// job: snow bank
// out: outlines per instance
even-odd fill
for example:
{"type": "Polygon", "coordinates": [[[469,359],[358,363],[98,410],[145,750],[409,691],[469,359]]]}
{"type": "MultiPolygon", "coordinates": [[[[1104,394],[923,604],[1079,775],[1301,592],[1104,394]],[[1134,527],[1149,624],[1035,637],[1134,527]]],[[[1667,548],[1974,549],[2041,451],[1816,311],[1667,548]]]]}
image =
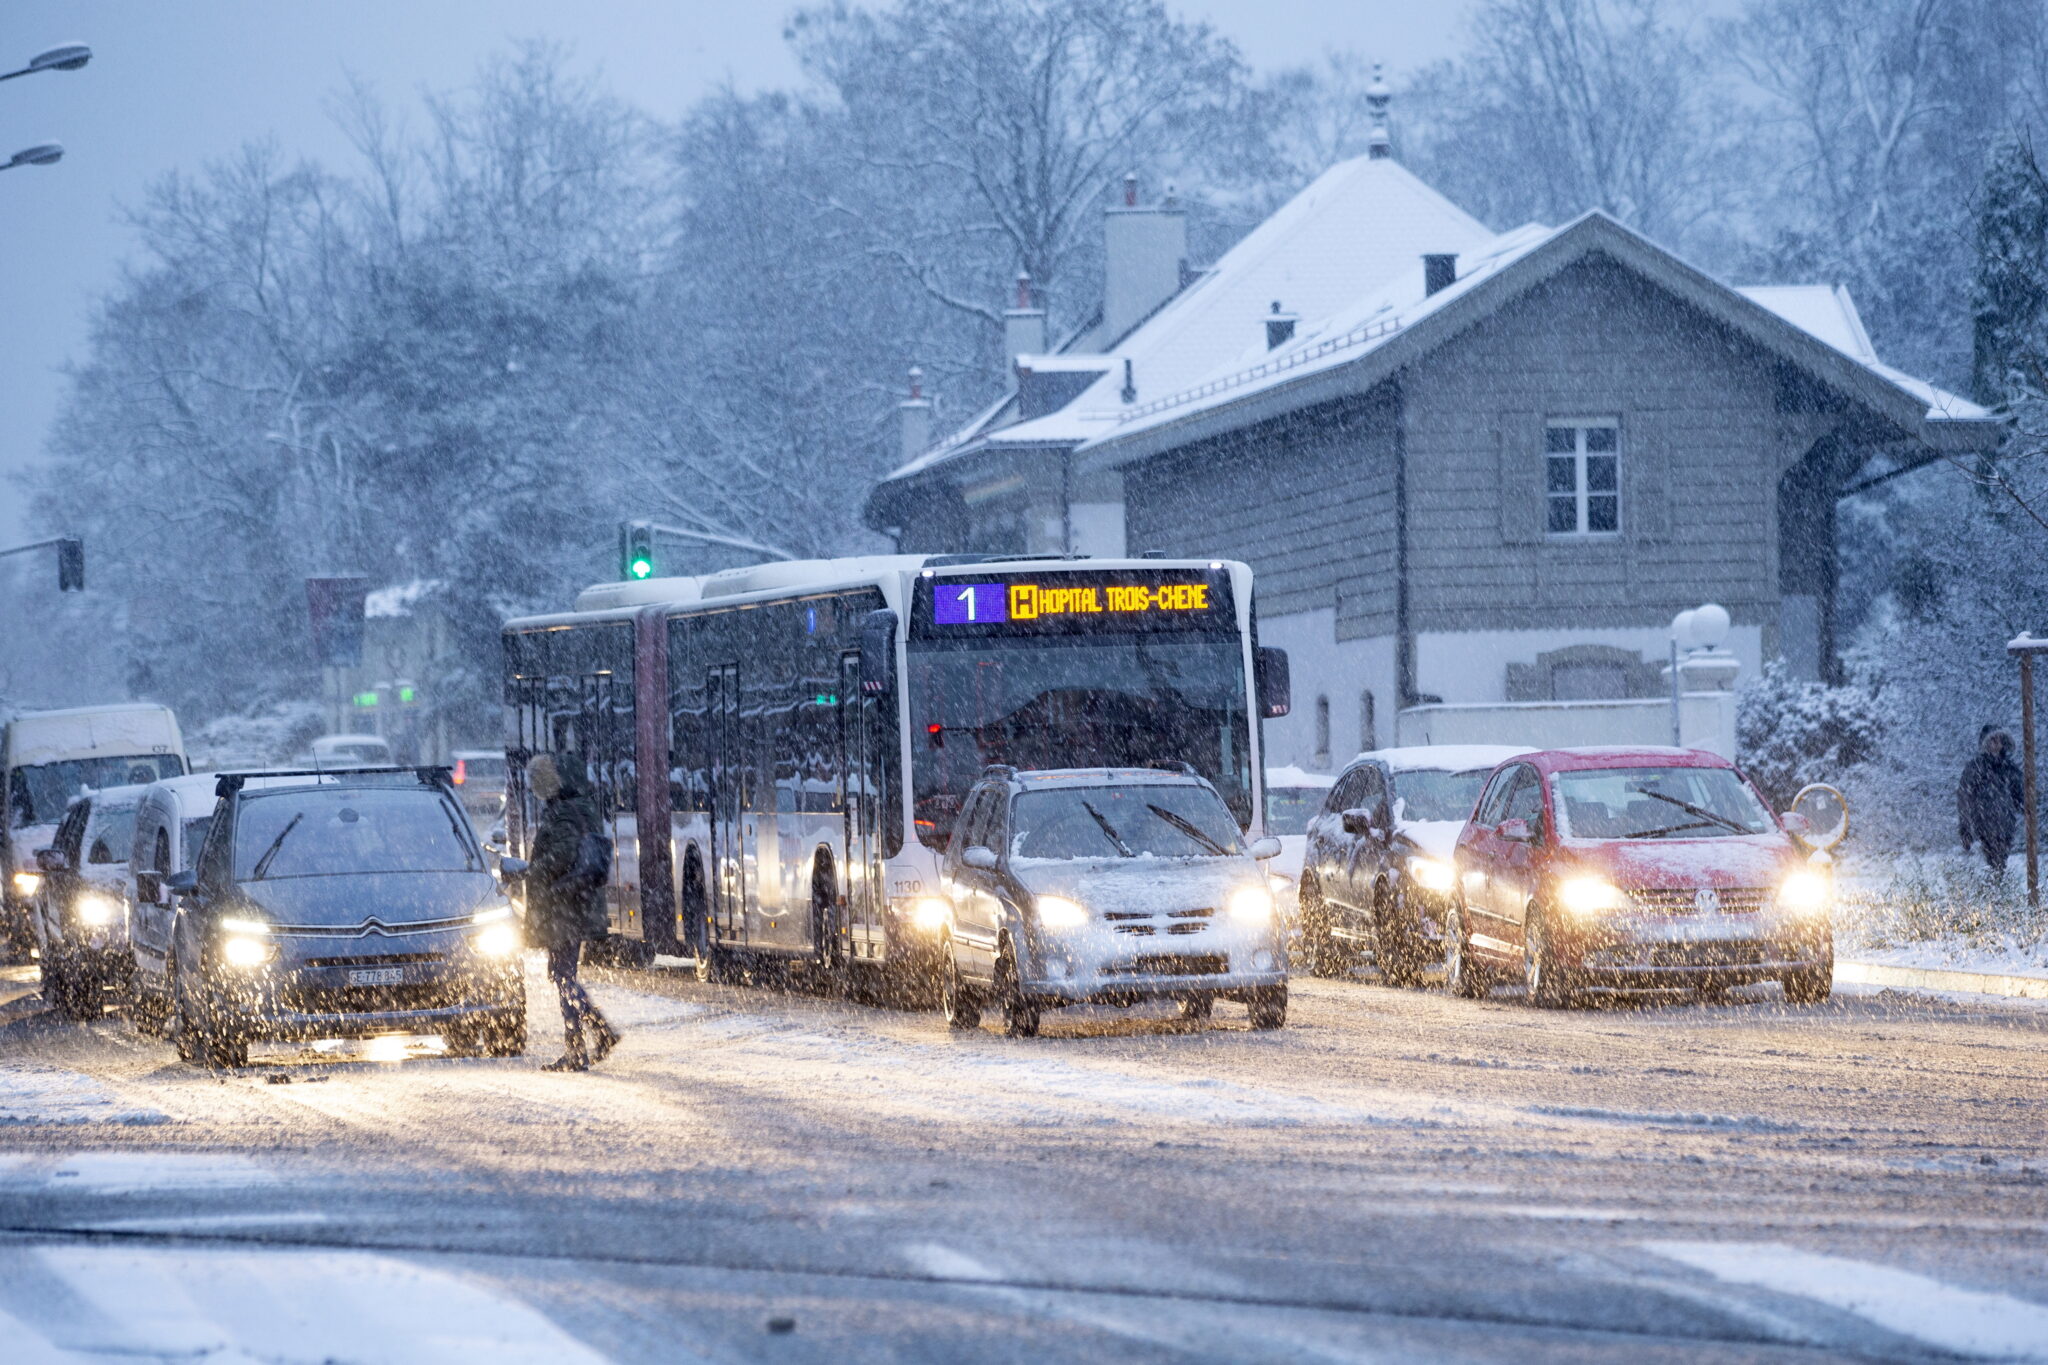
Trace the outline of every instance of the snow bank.
{"type": "Polygon", "coordinates": [[[65,1069],[27,1064],[0,1064],[0,1125],[113,1123],[118,1124],[155,1124],[168,1122],[168,1115],[154,1109],[135,1107],[101,1083],[79,1073],[65,1069]]]}

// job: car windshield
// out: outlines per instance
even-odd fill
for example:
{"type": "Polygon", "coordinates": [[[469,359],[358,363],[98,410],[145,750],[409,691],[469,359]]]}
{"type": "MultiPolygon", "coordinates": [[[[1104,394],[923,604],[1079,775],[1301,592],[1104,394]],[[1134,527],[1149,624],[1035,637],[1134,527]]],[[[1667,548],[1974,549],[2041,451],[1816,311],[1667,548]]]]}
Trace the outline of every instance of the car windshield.
{"type": "Polygon", "coordinates": [[[1012,856],[1027,859],[1095,859],[1148,856],[1184,858],[1234,856],[1241,852],[1238,827],[1228,808],[1206,787],[1161,784],[1058,788],[1022,793],[1012,805],[1012,856]]]}
{"type": "Polygon", "coordinates": [[[1268,787],[1266,791],[1266,830],[1268,834],[1284,836],[1305,834],[1309,823],[1320,811],[1329,789],[1325,787],[1268,787]]]}
{"type": "Polygon", "coordinates": [[[1559,773],[1552,779],[1564,837],[1584,839],[1700,839],[1764,833],[1776,827],[1769,811],[1734,771],[1723,768],[1685,767],[1639,767],[1559,773]]]}
{"type": "Polygon", "coordinates": [[[478,870],[481,866],[462,820],[452,804],[436,791],[363,788],[322,788],[244,795],[234,833],[236,880],[247,881],[336,874],[478,870]]]}
{"type": "Polygon", "coordinates": [[[1399,819],[1416,822],[1465,821],[1471,814],[1482,786],[1492,769],[1483,768],[1459,772],[1432,770],[1397,771],[1393,777],[1395,800],[1400,803],[1399,819]]]}
{"type": "Polygon", "coordinates": [[[96,802],[89,820],[84,840],[85,860],[88,864],[126,863],[131,853],[137,809],[133,804],[107,806],[96,802]]]}
{"type": "Polygon", "coordinates": [[[58,823],[71,801],[88,788],[140,785],[183,774],[183,762],[173,754],[142,755],[86,758],[17,767],[8,775],[7,816],[11,828],[58,823]]]}

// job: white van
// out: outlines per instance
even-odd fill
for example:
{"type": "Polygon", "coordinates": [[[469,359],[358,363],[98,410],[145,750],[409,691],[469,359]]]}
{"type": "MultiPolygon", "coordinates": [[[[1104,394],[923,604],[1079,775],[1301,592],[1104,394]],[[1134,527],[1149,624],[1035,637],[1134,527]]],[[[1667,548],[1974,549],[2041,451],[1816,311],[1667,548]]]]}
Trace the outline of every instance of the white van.
{"type": "Polygon", "coordinates": [[[144,702],[19,714],[0,730],[0,886],[0,948],[25,954],[30,945],[28,907],[41,881],[33,853],[49,845],[71,801],[86,790],[147,783],[187,772],[182,736],[174,713],[168,707],[144,702]]]}
{"type": "Polygon", "coordinates": [[[194,867],[217,805],[217,776],[211,773],[173,778],[154,783],[143,792],[137,806],[128,866],[134,897],[128,934],[137,1027],[148,1033],[160,1033],[166,1021],[160,1004],[167,999],[164,978],[173,922],[173,898],[163,887],[174,876],[194,867]]]}
{"type": "Polygon", "coordinates": [[[373,734],[330,734],[313,739],[308,753],[295,757],[291,765],[294,769],[325,769],[393,765],[394,761],[392,748],[386,738],[373,734]]]}

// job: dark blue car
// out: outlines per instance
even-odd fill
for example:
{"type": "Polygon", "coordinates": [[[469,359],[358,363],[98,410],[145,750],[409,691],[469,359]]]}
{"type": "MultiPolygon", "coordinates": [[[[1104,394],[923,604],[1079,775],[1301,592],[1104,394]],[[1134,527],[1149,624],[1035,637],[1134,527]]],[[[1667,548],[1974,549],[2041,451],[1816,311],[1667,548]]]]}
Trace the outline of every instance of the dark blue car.
{"type": "Polygon", "coordinates": [[[244,1065],[251,1041],[441,1033],[453,1053],[514,1055],[525,1048],[525,1013],[520,926],[441,768],[221,775],[217,806],[195,868],[139,893],[173,899],[161,1010],[184,1059],[218,1068],[244,1065]]]}

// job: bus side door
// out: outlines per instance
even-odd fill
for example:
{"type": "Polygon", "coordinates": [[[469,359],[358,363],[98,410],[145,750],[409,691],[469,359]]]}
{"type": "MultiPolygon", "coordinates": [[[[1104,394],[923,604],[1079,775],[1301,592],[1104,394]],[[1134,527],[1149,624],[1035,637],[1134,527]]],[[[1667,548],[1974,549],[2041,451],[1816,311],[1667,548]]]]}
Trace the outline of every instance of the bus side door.
{"type": "Polygon", "coordinates": [[[884,885],[879,821],[883,818],[872,712],[879,703],[861,693],[859,651],[848,651],[842,655],[838,691],[841,790],[845,824],[844,897],[850,957],[873,958],[881,951],[884,885]]]}
{"type": "Polygon", "coordinates": [[[711,892],[713,933],[719,941],[745,942],[746,911],[741,822],[744,800],[743,776],[749,756],[742,751],[738,734],[739,682],[736,663],[711,667],[707,672],[708,744],[710,763],[711,892]]]}

